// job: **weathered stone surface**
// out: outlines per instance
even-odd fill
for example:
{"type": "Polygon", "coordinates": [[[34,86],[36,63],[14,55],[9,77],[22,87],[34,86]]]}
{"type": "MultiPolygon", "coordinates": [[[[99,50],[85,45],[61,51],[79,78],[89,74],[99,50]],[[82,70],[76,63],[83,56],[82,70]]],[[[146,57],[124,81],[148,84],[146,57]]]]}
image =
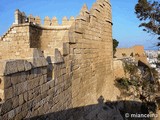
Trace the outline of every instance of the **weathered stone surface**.
{"type": "Polygon", "coordinates": [[[10,99],[6,101],[4,101],[6,102],[2,104],[1,109],[1,113],[2,115],[10,111],[11,109],[12,111],[12,103],[13,103],[11,99],[10,99]]]}
{"type": "Polygon", "coordinates": [[[36,116],[45,119],[52,119],[53,118],[61,120],[70,119],[76,120],[81,119],[94,119],[98,116],[97,120],[101,118],[107,114],[98,114],[96,108],[91,105],[97,104],[97,100],[100,95],[103,95],[105,99],[114,99],[118,94],[110,94],[111,92],[115,92],[113,79],[112,62],[112,33],[111,26],[112,28],[111,19],[111,6],[104,1],[98,0],[92,7],[90,12],[85,4],[80,12],[80,16],[75,19],[72,16],[69,21],[65,16],[61,25],[59,25],[55,17],[51,20],[48,16],[45,19],[44,25],[40,24],[40,18],[31,16],[29,18],[29,23],[24,23],[25,14],[19,11],[16,14],[16,24],[10,28],[3,38],[1,38],[0,45],[0,58],[2,61],[0,64],[1,69],[0,74],[4,79],[0,88],[2,92],[2,96],[6,96],[7,101],[4,99],[4,105],[2,105],[2,115],[7,114],[7,119],[9,118],[17,120],[31,118],[36,116]],[[52,117],[47,117],[47,113],[56,113],[52,117]],[[82,107],[82,109],[77,111],[74,115],[72,114],[74,110],[82,107]],[[13,60],[5,61],[8,59],[12,59],[13,60]]]}
{"type": "Polygon", "coordinates": [[[0,66],[1,70],[0,68],[0,74],[1,76],[5,74],[4,73],[6,68],[6,61],[0,61],[0,66]]]}
{"type": "Polygon", "coordinates": [[[10,87],[11,85],[11,77],[9,76],[5,76],[7,77],[0,77],[0,89],[4,89],[10,87]]]}
{"type": "Polygon", "coordinates": [[[55,58],[54,62],[55,64],[58,63],[63,63],[64,61],[64,60],[59,50],[57,49],[55,49],[55,58]]]}
{"type": "MultiPolygon", "coordinates": [[[[12,107],[15,108],[19,106],[19,96],[16,96],[12,98],[12,103],[13,101],[12,107]]],[[[16,114],[17,114],[17,113],[16,112],[16,114]]]]}
{"type": "Polygon", "coordinates": [[[15,110],[10,110],[12,111],[8,112],[8,119],[13,119],[15,115],[15,110]]]}
{"type": "Polygon", "coordinates": [[[31,70],[32,66],[31,65],[28,61],[24,61],[25,72],[26,71],[31,70]]]}
{"type": "Polygon", "coordinates": [[[6,89],[4,89],[5,100],[7,100],[13,97],[13,89],[14,88],[10,87],[6,89]]]}
{"type": "Polygon", "coordinates": [[[18,70],[17,66],[16,61],[7,61],[6,64],[4,74],[6,75],[18,72],[18,70]]]}

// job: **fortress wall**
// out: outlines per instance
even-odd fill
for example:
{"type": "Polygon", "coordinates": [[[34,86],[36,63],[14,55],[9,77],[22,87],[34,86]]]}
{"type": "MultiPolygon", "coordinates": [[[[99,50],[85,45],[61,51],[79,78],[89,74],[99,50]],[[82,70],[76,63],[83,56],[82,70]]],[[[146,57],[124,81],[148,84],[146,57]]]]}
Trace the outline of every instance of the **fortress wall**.
{"type": "MultiPolygon", "coordinates": [[[[32,59],[32,63],[25,60],[19,60],[1,61],[0,65],[2,69],[1,69],[0,73],[1,77],[0,92],[1,101],[0,105],[1,111],[1,119],[5,120],[12,119],[19,120],[23,118],[29,118],[42,115],[49,113],[63,110],[68,109],[72,107],[71,103],[72,99],[71,82],[68,75],[64,73],[65,65],[63,62],[57,61],[54,68],[55,74],[57,79],[48,79],[48,75],[47,68],[48,64],[44,57],[42,57],[40,51],[36,49],[34,54],[39,54],[39,56],[32,59]]],[[[62,119],[65,119],[65,115],[64,118],[62,119]]]]}
{"type": "MultiPolygon", "coordinates": [[[[68,21],[66,17],[63,18],[62,25],[57,25],[56,18],[52,19],[54,23],[46,16],[44,25],[40,25],[40,20],[37,16],[36,20],[33,16],[30,16],[29,21],[31,23],[24,23],[24,18],[20,16],[16,17],[15,23],[16,29],[15,36],[9,41],[14,41],[14,44],[8,43],[8,47],[6,49],[9,51],[13,49],[8,49],[13,46],[23,48],[24,51],[20,52],[18,57],[14,57],[16,52],[12,53],[8,52],[9,56],[3,59],[23,59],[27,60],[31,67],[30,69],[17,71],[7,74],[3,74],[3,78],[5,79],[9,76],[11,82],[10,86],[1,90],[0,94],[3,100],[2,106],[2,118],[15,118],[13,119],[29,118],[59,111],[84,106],[96,104],[101,95],[106,99],[111,100],[116,100],[117,95],[119,95],[119,91],[114,87],[113,64],[112,31],[111,4],[106,0],[98,0],[93,5],[90,11],[88,9],[86,5],[83,6],[78,17],[75,19],[71,18],[68,21]],[[22,44],[17,45],[17,38],[22,41],[22,44]],[[6,97],[6,91],[14,91],[7,95],[10,97],[6,97]],[[23,81],[19,80],[24,76],[25,77],[23,81]],[[15,100],[16,107],[12,105],[15,100]],[[14,75],[19,78],[14,79],[14,75]],[[12,83],[13,78],[16,83],[12,83]],[[42,63],[47,60],[46,64],[42,63]],[[22,36],[18,35],[22,32],[22,36]],[[26,34],[23,34],[24,30],[26,34]]],[[[68,119],[73,117],[71,113],[64,112],[64,115],[60,115],[61,119],[62,120],[68,119]]],[[[24,65],[17,63],[17,60],[12,63],[23,67],[24,65]]],[[[75,119],[81,118],[81,115],[77,115],[75,119]]],[[[4,84],[9,83],[6,79],[4,84]]],[[[5,69],[10,71],[11,67],[5,69]]],[[[8,33],[3,39],[7,38],[8,33]]],[[[56,118],[60,116],[53,116],[56,118]]],[[[20,49],[16,49],[17,52],[20,49]]]]}
{"type": "Polygon", "coordinates": [[[115,55],[117,58],[121,58],[125,56],[122,55],[125,54],[127,58],[128,57],[132,57],[130,55],[133,53],[134,56],[134,50],[131,46],[131,48],[117,48],[116,51],[115,55]]]}
{"type": "Polygon", "coordinates": [[[136,45],[137,46],[133,46],[134,51],[135,55],[137,53],[141,56],[145,55],[144,48],[144,46],[136,45]]]}
{"type": "Polygon", "coordinates": [[[139,60],[147,64],[148,64],[147,60],[147,56],[145,55],[144,46],[133,46],[135,55],[135,59],[138,61],[139,60]],[[137,54],[139,55],[136,55],[137,54]]]}
{"type": "Polygon", "coordinates": [[[111,30],[112,26],[111,21],[107,21],[112,19],[106,18],[106,14],[109,14],[111,8],[110,4],[105,1],[99,1],[101,2],[96,2],[93,6],[89,12],[85,4],[81,11],[79,16],[77,17],[75,22],[75,26],[72,26],[73,29],[70,30],[70,43],[70,54],[73,59],[71,65],[72,66],[73,66],[72,72],[73,72],[72,84],[72,88],[73,106],[80,106],[97,103],[97,100],[100,95],[104,96],[104,98],[109,99],[115,99],[117,95],[110,94],[111,91],[114,92],[113,79],[112,53],[112,32],[111,30]]]}
{"type": "Polygon", "coordinates": [[[63,28],[60,30],[51,30],[53,29],[49,30],[42,30],[42,34],[40,38],[41,40],[41,48],[44,52],[45,56],[54,56],[54,52],[55,48],[58,48],[61,52],[63,55],[63,43],[70,41],[68,39],[68,29],[63,28]]]}
{"type": "Polygon", "coordinates": [[[4,36],[3,35],[0,41],[0,59],[10,59],[25,58],[29,57],[30,42],[29,41],[29,27],[28,25],[24,25],[14,26],[14,24],[4,36]],[[27,54],[22,54],[25,53],[27,54]]]}

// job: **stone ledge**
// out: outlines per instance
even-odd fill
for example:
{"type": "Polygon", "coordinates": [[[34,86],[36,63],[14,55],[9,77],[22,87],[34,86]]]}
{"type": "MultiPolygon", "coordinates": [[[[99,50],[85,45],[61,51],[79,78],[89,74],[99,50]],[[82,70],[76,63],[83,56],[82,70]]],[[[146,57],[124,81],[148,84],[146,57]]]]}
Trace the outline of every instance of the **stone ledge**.
{"type": "Polygon", "coordinates": [[[0,75],[2,76],[11,74],[19,72],[24,71],[30,70],[32,68],[30,63],[26,60],[7,60],[3,61],[0,61],[0,69],[1,67],[0,71],[0,75]]]}
{"type": "Polygon", "coordinates": [[[43,67],[48,65],[48,63],[45,58],[41,57],[37,58],[34,58],[26,60],[8,60],[0,61],[0,69],[1,67],[0,72],[0,76],[3,76],[13,74],[19,72],[31,70],[33,68],[43,67]]]}
{"type": "Polygon", "coordinates": [[[45,26],[32,23],[25,23],[21,24],[13,24],[12,28],[13,27],[18,27],[29,26],[39,28],[43,30],[69,30],[72,25],[64,25],[50,26],[45,26]]]}

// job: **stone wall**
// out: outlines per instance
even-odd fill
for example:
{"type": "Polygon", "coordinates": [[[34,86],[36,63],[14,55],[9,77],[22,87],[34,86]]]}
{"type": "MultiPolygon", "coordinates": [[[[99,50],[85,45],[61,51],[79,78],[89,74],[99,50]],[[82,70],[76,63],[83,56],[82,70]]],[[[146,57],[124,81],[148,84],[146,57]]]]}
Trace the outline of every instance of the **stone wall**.
{"type": "MultiPolygon", "coordinates": [[[[1,61],[1,68],[3,68],[1,71],[1,84],[0,88],[1,96],[1,119],[5,120],[12,119],[19,120],[23,118],[29,118],[46,114],[52,112],[60,111],[71,107],[72,101],[71,81],[69,81],[69,77],[65,76],[64,80],[62,77],[62,73],[58,70],[60,69],[64,69],[64,64],[56,64],[54,68],[56,76],[62,79],[48,79],[47,69],[48,63],[45,58],[40,55],[39,56],[32,59],[32,62],[28,62],[27,60],[17,60],[1,61]]],[[[35,52],[40,52],[39,50],[35,50],[35,52]]]]}
{"type": "Polygon", "coordinates": [[[1,37],[0,42],[0,58],[4,60],[7,59],[13,59],[20,58],[24,58],[24,59],[32,56],[27,55],[30,54],[30,50],[29,33],[29,27],[26,23],[26,25],[15,25],[11,26],[7,33],[5,35],[1,37]],[[22,54],[25,53],[27,54],[22,54]]]}
{"type": "Polygon", "coordinates": [[[121,78],[126,77],[124,69],[124,64],[122,60],[114,59],[113,63],[114,67],[113,66],[114,70],[114,74],[115,80],[117,78],[121,78]]]}
{"type": "MultiPolygon", "coordinates": [[[[111,100],[116,100],[119,91],[114,87],[113,65],[112,32],[111,4],[106,0],[98,0],[93,5],[90,11],[85,4],[75,20],[72,16],[69,21],[65,16],[62,21],[62,25],[58,25],[57,19],[54,16],[51,21],[47,16],[45,19],[44,25],[41,24],[39,17],[33,17],[31,14],[28,18],[23,11],[16,10],[15,15],[15,23],[5,35],[1,37],[1,43],[5,48],[4,52],[0,47],[1,56],[1,60],[6,62],[2,62],[2,66],[8,71],[2,71],[2,75],[4,88],[1,88],[1,96],[2,102],[1,109],[2,107],[1,115],[2,119],[18,119],[30,118],[43,115],[54,112],[62,111],[78,107],[96,104],[99,97],[102,96],[106,99],[111,100]],[[25,69],[26,64],[31,67],[25,69]]],[[[61,119],[62,120],[67,119],[64,114],[61,119]]],[[[71,114],[67,113],[69,118],[71,114]]]]}
{"type": "Polygon", "coordinates": [[[147,62],[147,56],[145,54],[144,47],[140,45],[135,45],[135,46],[128,48],[117,48],[116,51],[115,56],[118,58],[132,57],[135,58],[135,59],[138,63],[139,60],[145,63],[145,64],[149,64],[147,62]]]}
{"type": "Polygon", "coordinates": [[[70,53],[72,58],[73,58],[72,63],[71,63],[73,67],[72,71],[73,71],[72,85],[73,97],[73,106],[82,106],[96,103],[99,96],[102,95],[107,99],[115,99],[113,93],[111,96],[110,91],[114,91],[113,81],[112,54],[112,34],[111,27],[112,29],[111,16],[111,7],[109,3],[105,1],[101,2],[100,1],[95,3],[92,7],[90,11],[88,10],[86,5],[83,6],[79,16],[76,19],[74,28],[70,30],[71,35],[70,40],[70,51],[73,53],[70,53]]]}

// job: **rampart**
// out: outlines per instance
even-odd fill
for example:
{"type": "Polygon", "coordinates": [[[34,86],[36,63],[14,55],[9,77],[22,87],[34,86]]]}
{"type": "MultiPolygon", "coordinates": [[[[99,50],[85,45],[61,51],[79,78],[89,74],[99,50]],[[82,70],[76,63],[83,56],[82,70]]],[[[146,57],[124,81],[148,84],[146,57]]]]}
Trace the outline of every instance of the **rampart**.
{"type": "MultiPolygon", "coordinates": [[[[106,99],[115,100],[117,96],[113,78],[113,62],[112,58],[113,54],[112,45],[112,29],[111,6],[108,0],[98,0],[93,5],[90,11],[85,4],[82,8],[79,15],[75,18],[72,17],[68,20],[65,16],[62,21],[62,25],[59,25],[55,16],[52,20],[48,17],[46,17],[42,26],[40,17],[33,17],[31,14],[28,18],[23,11],[16,10],[15,15],[15,22],[8,31],[0,39],[0,50],[1,68],[4,68],[0,71],[1,75],[0,98],[1,96],[1,119],[13,119],[17,120],[30,118],[54,112],[65,110],[72,108],[96,104],[99,97],[102,96],[106,99]]],[[[61,120],[69,119],[73,115],[69,114],[67,115],[61,115],[61,120]]],[[[73,120],[79,120],[81,115],[77,114],[77,118],[73,118],[73,120]]]]}

